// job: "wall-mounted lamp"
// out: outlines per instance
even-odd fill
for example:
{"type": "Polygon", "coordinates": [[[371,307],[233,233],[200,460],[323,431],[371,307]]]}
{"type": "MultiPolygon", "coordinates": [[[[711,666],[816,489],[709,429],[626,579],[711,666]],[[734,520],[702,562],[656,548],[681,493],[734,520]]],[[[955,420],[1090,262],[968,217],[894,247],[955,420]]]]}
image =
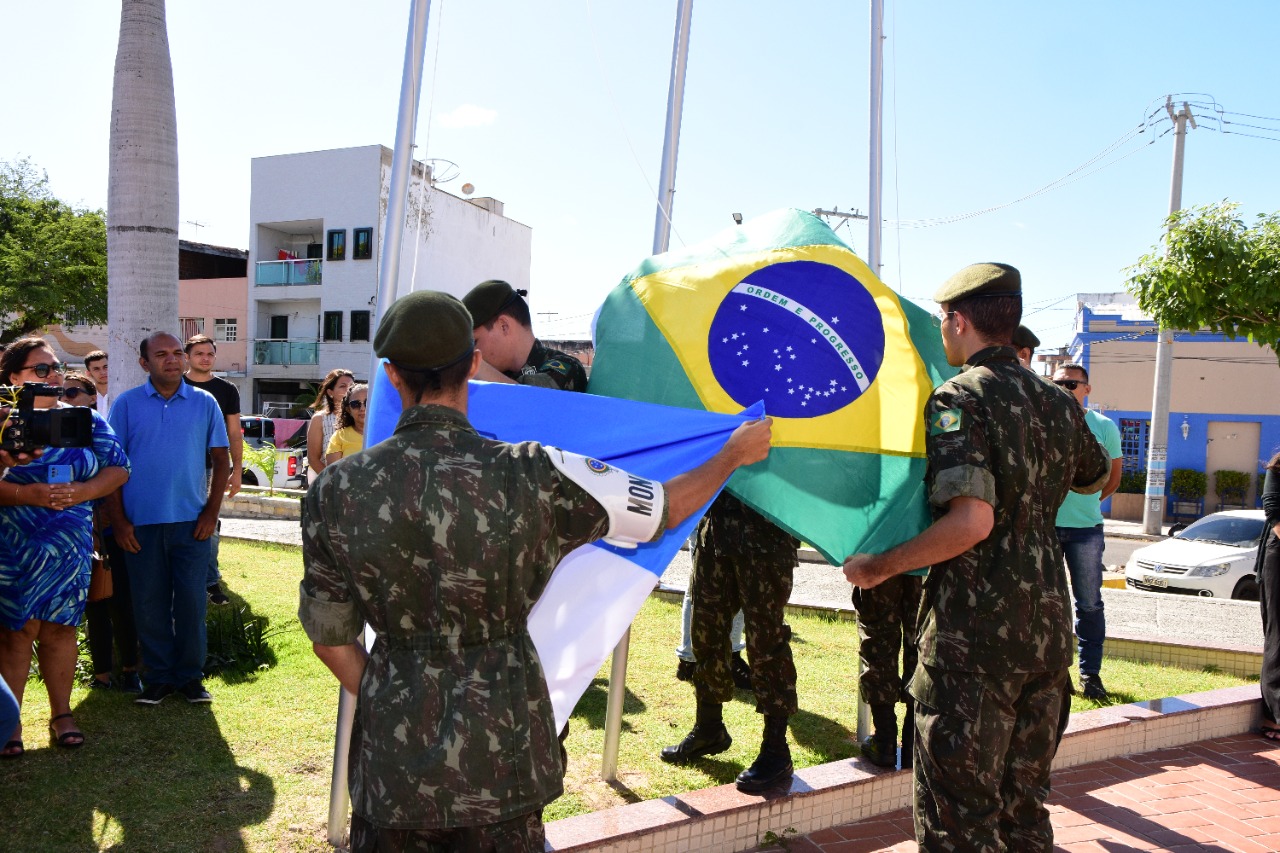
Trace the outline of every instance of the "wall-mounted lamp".
{"type": "Polygon", "coordinates": [[[1184,419],[1180,427],[1181,434],[1184,441],[1188,439],[1190,430],[1190,426],[1186,417],[1184,415],[1184,419]]]}
{"type": "Polygon", "coordinates": [[[731,214],[734,221],[736,225],[741,225],[743,221],[743,217],[741,213],[736,212],[731,214]]]}

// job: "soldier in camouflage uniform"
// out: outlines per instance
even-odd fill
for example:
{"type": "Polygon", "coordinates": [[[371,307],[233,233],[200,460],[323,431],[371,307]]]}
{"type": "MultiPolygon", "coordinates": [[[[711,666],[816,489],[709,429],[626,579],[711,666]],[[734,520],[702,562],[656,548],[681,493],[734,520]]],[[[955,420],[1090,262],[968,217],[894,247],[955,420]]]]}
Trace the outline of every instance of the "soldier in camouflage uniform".
{"type": "Polygon", "coordinates": [[[1110,461],[1085,424],[1081,407],[1067,393],[1020,367],[1010,342],[1021,315],[1020,275],[1003,263],[967,266],[934,295],[942,305],[942,338],[949,362],[965,369],[935,390],[926,407],[927,490],[936,520],[923,534],[881,555],[856,555],[845,562],[845,577],[864,589],[910,569],[932,566],[924,586],[918,664],[908,689],[916,703],[915,814],[917,842],[927,851],[1052,851],[1052,829],[1044,802],[1049,789],[1049,767],[1067,720],[1071,690],[1067,672],[1073,653],[1070,593],[1053,521],[1067,491],[1090,493],[1100,490],[1109,475],[1110,461]]]}
{"type": "Polygon", "coordinates": [[[722,705],[734,697],[730,636],[731,623],[739,608],[744,612],[752,687],[756,697],[756,711],[764,715],[764,732],[760,756],[735,780],[739,790],[758,793],[790,779],[793,766],[786,738],[787,720],[797,712],[796,673],[790,646],[790,629],[785,622],[785,606],[791,594],[798,542],[727,492],[722,492],[699,526],[694,542],[691,593],[693,601],[692,639],[695,662],[693,677],[697,702],[695,726],[680,744],[663,748],[660,758],[670,763],[684,763],[702,756],[721,753],[731,747],[732,739],[723,723],[722,705]]]}
{"type": "Polygon", "coordinates": [[[857,615],[861,671],[859,678],[859,698],[870,706],[874,732],[862,739],[862,755],[878,766],[891,767],[897,763],[897,736],[896,703],[903,702],[907,708],[903,726],[901,760],[903,769],[912,766],[912,749],[914,740],[913,703],[905,688],[917,663],[917,625],[925,570],[919,570],[889,578],[874,588],[853,587],[852,603],[857,615]],[[899,674],[899,655],[902,662],[899,674]]]}
{"type": "Polygon", "coordinates": [[[582,392],[586,391],[588,379],[585,369],[579,360],[563,352],[546,346],[536,339],[532,332],[529,308],[524,299],[525,291],[515,289],[506,281],[490,280],[477,285],[462,299],[473,318],[475,338],[485,360],[477,379],[582,392]]]}
{"type": "Polygon", "coordinates": [[[597,462],[533,443],[507,444],[480,437],[466,420],[467,381],[480,366],[470,317],[458,299],[420,290],[392,304],[374,339],[375,353],[390,360],[386,373],[405,407],[392,437],[324,469],[308,493],[302,507],[304,578],[301,584],[299,618],[321,659],[358,699],[350,754],[351,850],[544,851],[541,809],[562,792],[563,768],[547,686],[526,620],[562,554],[604,535],[623,541],[647,541],[706,502],[737,466],[765,458],[770,430],[767,419],[744,424],[710,462],[665,484],[649,483],[597,462]],[[626,512],[627,489],[638,481],[654,496],[649,514],[626,512]],[[365,622],[377,637],[368,655],[358,641],[365,622]]]}

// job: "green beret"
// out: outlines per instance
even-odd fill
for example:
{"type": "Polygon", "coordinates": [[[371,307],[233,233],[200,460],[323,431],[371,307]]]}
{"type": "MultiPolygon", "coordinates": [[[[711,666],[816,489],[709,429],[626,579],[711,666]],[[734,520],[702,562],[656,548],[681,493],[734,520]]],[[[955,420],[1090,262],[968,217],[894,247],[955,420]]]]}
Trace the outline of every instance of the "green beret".
{"type": "Polygon", "coordinates": [[[1012,339],[1013,345],[1017,348],[1027,348],[1034,349],[1040,346],[1040,341],[1034,333],[1024,325],[1019,325],[1013,334],[1012,339]]]}
{"type": "Polygon", "coordinates": [[[943,304],[954,304],[968,298],[1000,296],[1021,296],[1021,283],[1019,270],[1009,265],[997,263],[980,263],[967,266],[947,280],[935,293],[934,301],[943,304]]]}
{"type": "Polygon", "coordinates": [[[500,280],[488,280],[476,286],[463,297],[463,302],[473,318],[474,328],[489,323],[514,301],[526,295],[527,291],[516,290],[508,282],[500,280]]]}
{"type": "Polygon", "coordinates": [[[454,296],[437,291],[420,290],[397,299],[387,310],[378,327],[373,343],[374,352],[380,358],[386,358],[398,366],[412,370],[426,371],[449,366],[467,356],[474,347],[473,327],[470,315],[464,305],[454,296]]]}

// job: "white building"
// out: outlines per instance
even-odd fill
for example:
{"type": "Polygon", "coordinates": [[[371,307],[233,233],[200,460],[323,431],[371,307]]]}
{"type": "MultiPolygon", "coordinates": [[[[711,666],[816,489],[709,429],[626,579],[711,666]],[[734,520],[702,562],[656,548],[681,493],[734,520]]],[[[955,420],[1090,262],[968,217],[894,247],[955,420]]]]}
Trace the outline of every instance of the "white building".
{"type": "MultiPolygon", "coordinates": [[[[251,169],[248,333],[251,364],[241,392],[246,411],[262,412],[267,403],[287,403],[314,393],[314,385],[332,368],[349,368],[363,381],[367,378],[393,152],[384,146],[373,146],[254,158],[251,169]]],[[[397,293],[421,289],[441,290],[461,296],[483,280],[500,278],[523,290],[530,286],[531,228],[503,216],[503,203],[491,198],[461,199],[430,185],[423,193],[424,164],[415,162],[409,190],[397,293]]]]}

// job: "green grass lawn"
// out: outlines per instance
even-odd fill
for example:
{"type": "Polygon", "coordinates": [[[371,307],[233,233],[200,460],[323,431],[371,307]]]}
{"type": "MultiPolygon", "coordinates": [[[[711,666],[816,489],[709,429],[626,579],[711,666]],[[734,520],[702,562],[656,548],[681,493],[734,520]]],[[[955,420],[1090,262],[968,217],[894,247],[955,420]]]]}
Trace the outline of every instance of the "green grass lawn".
{"type": "MultiPolygon", "coordinates": [[[[82,750],[61,750],[48,746],[46,701],[41,683],[29,682],[23,716],[27,753],[21,760],[0,762],[0,849],[20,851],[94,851],[103,850],[328,851],[325,835],[338,685],[314,656],[295,618],[301,561],[297,550],[263,545],[224,542],[221,569],[234,605],[266,620],[272,665],[245,676],[213,676],[205,682],[215,700],[211,706],[189,706],[175,695],[157,707],[138,706],[122,694],[76,687],[72,706],[88,740],[82,750]]],[[[735,739],[730,751],[681,769],[658,761],[658,749],[683,737],[693,720],[693,688],[674,679],[680,615],[678,605],[650,599],[633,627],[618,785],[599,781],[608,662],[576,709],[571,724],[566,794],[547,809],[548,820],[728,782],[755,757],[761,724],[746,693],[725,707],[725,719],[735,739]]],[[[806,766],[855,755],[857,641],[853,623],[813,617],[791,618],[802,711],[794,718],[791,737],[796,766],[806,766]]],[[[1117,701],[1157,698],[1242,683],[1232,676],[1107,660],[1103,674],[1117,701]]],[[[1097,707],[1077,697],[1075,710],[1097,707]]]]}

